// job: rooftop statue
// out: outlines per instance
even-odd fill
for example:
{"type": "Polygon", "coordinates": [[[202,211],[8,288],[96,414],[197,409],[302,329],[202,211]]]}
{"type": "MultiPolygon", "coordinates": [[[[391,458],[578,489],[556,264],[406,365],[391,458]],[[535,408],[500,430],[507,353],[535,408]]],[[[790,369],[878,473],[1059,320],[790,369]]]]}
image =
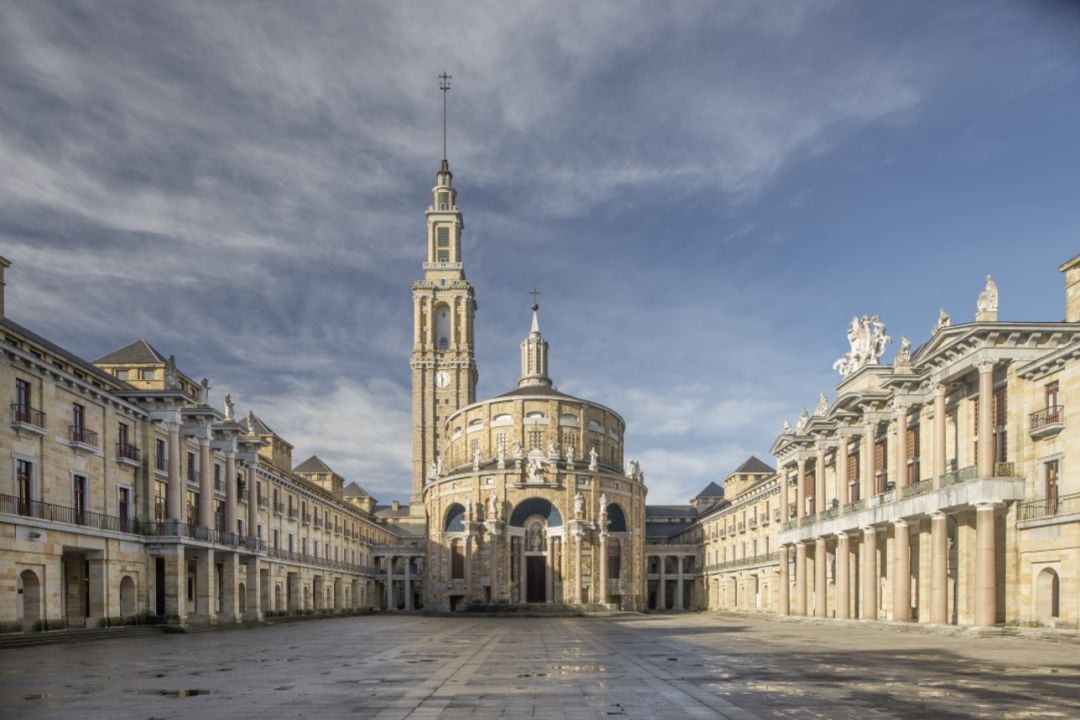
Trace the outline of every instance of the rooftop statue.
{"type": "Polygon", "coordinates": [[[900,348],[897,352],[895,359],[895,365],[899,366],[904,365],[910,365],[911,361],[911,343],[910,339],[902,335],[900,348]]]}
{"type": "Polygon", "coordinates": [[[815,408],[814,415],[818,417],[823,417],[828,414],[829,402],[826,394],[823,391],[819,396],[818,402],[815,408]]]}
{"type": "Polygon", "coordinates": [[[234,421],[234,404],[231,398],[231,394],[226,394],[224,398],[225,414],[225,420],[230,421],[234,421]]]}
{"type": "Polygon", "coordinates": [[[809,419],[809,414],[805,407],[803,408],[796,426],[796,434],[801,435],[805,433],[809,419]]]}
{"type": "Polygon", "coordinates": [[[997,312],[998,308],[998,290],[996,282],[992,279],[991,275],[987,275],[985,289],[979,294],[977,302],[977,310],[979,313],[990,312],[997,312]]]}
{"type": "Polygon", "coordinates": [[[877,364],[891,340],[890,336],[886,334],[886,328],[877,314],[869,317],[864,315],[860,318],[855,315],[847,332],[850,347],[850,351],[846,353],[834,363],[833,367],[845,378],[870,364],[877,364]]]}

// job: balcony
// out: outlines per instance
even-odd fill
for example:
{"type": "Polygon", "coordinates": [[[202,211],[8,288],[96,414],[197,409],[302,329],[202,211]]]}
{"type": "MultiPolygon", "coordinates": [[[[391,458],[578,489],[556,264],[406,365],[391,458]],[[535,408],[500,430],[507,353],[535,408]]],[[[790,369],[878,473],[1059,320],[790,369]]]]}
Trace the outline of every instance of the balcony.
{"type": "Polygon", "coordinates": [[[748,527],[749,529],[753,529],[757,527],[758,526],[758,522],[757,518],[753,518],[748,521],[748,527]]]}
{"type": "Polygon", "coordinates": [[[423,270],[461,270],[463,266],[461,262],[451,262],[444,261],[440,262],[425,262],[421,265],[423,270]]]}
{"type": "Polygon", "coordinates": [[[46,433],[46,414],[28,406],[16,403],[11,403],[11,427],[17,431],[26,431],[34,434],[43,435],[46,433]]]}
{"type": "Polygon", "coordinates": [[[6,495],[0,495],[0,514],[7,514],[107,531],[140,534],[146,524],[134,518],[120,517],[93,512],[80,508],[63,506],[6,495]]]}
{"type": "Polygon", "coordinates": [[[154,462],[154,470],[159,473],[166,474],[168,473],[168,457],[161,455],[155,455],[154,462]]]}
{"type": "Polygon", "coordinates": [[[317,516],[316,516],[314,520],[314,528],[319,529],[323,528],[323,523],[322,519],[317,516]]]}
{"type": "Polygon", "coordinates": [[[297,520],[298,516],[298,512],[295,508],[291,507],[288,510],[287,515],[288,519],[293,521],[297,520]]]}
{"type": "Polygon", "coordinates": [[[302,519],[303,525],[307,526],[311,524],[311,515],[308,513],[304,513],[302,519]]]}
{"type": "Polygon", "coordinates": [[[140,464],[141,454],[138,447],[129,443],[116,443],[116,458],[117,462],[137,468],[140,464]]]}
{"type": "Polygon", "coordinates": [[[1080,493],[1059,496],[1056,487],[1044,498],[1026,502],[1020,506],[1019,521],[1037,520],[1080,513],[1080,493]]]}
{"type": "Polygon", "coordinates": [[[1029,434],[1033,439],[1037,439],[1054,436],[1064,428],[1064,405],[1054,405],[1030,414],[1029,434]]]}
{"type": "Polygon", "coordinates": [[[69,443],[73,448],[98,453],[99,445],[99,439],[97,433],[82,426],[72,424],[69,428],[69,433],[68,437],[69,443]]]}
{"type": "Polygon", "coordinates": [[[280,502],[274,502],[274,511],[275,515],[282,515],[284,512],[284,504],[280,502]]]}
{"type": "Polygon", "coordinates": [[[198,486],[200,478],[200,474],[198,470],[194,468],[189,466],[186,475],[186,481],[188,484],[198,486]]]}
{"type": "Polygon", "coordinates": [[[259,497],[257,502],[259,510],[266,510],[269,508],[269,504],[268,499],[263,497],[259,497]]]}

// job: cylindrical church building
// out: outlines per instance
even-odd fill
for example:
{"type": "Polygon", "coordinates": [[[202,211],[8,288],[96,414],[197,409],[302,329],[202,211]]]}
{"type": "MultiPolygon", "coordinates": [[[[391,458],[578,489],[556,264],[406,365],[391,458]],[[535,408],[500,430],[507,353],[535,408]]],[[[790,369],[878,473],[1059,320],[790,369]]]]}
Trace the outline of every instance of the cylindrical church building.
{"type": "Polygon", "coordinates": [[[440,430],[439,456],[426,471],[424,499],[428,522],[427,607],[434,610],[459,610],[470,604],[596,604],[625,609],[643,609],[645,494],[643,479],[634,461],[624,470],[624,419],[608,407],[558,392],[548,375],[548,344],[541,336],[534,304],[531,331],[521,347],[522,372],[516,388],[500,396],[470,404],[449,415],[440,430]]]}

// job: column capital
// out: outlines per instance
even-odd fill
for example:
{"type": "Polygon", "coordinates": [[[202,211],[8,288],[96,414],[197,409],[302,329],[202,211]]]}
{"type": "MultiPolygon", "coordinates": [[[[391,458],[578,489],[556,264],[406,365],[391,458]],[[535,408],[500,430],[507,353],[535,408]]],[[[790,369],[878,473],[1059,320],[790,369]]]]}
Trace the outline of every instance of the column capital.
{"type": "Polygon", "coordinates": [[[939,510],[931,513],[929,518],[932,520],[947,520],[948,515],[943,511],[939,510]]]}
{"type": "Polygon", "coordinates": [[[993,371],[997,361],[991,358],[984,358],[976,361],[974,364],[980,373],[988,373],[993,371]]]}
{"type": "Polygon", "coordinates": [[[943,397],[947,394],[948,390],[948,386],[946,383],[939,381],[934,381],[932,385],[932,390],[935,397],[943,397]]]}
{"type": "Polygon", "coordinates": [[[907,529],[910,525],[906,519],[899,518],[892,521],[893,526],[897,529],[907,529]]]}
{"type": "Polygon", "coordinates": [[[864,526],[860,528],[860,529],[864,535],[868,535],[872,534],[876,535],[877,528],[873,526],[864,526]]]}
{"type": "Polygon", "coordinates": [[[850,540],[850,533],[843,531],[835,533],[835,538],[836,536],[838,542],[842,542],[850,540]]]}
{"type": "Polygon", "coordinates": [[[981,502],[974,505],[977,512],[995,511],[1005,506],[1004,504],[999,502],[981,502]]]}

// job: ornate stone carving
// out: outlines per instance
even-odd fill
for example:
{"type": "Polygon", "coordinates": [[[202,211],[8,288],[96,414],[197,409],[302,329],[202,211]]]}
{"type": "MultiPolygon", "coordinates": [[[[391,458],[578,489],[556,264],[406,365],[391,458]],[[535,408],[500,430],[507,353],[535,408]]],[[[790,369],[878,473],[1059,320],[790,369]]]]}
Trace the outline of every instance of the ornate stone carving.
{"type": "Polygon", "coordinates": [[[818,402],[815,408],[814,415],[818,417],[823,417],[828,414],[829,402],[826,394],[823,391],[819,396],[818,402]]]}
{"type": "Polygon", "coordinates": [[[498,443],[496,451],[496,455],[497,465],[500,469],[505,467],[506,454],[505,449],[505,443],[498,443]]]}
{"type": "Polygon", "coordinates": [[[782,426],[781,435],[791,435],[793,431],[789,420],[785,419],[782,426]]]}
{"type": "Polygon", "coordinates": [[[557,443],[553,441],[549,443],[547,451],[547,457],[550,459],[557,460],[559,457],[559,451],[557,443]]]}
{"type": "Polygon", "coordinates": [[[487,511],[487,519],[492,520],[498,520],[499,513],[498,511],[499,505],[497,493],[493,490],[488,498],[487,511]]]}
{"type": "Polygon", "coordinates": [[[801,435],[805,433],[810,417],[806,408],[803,408],[796,426],[796,434],[801,435]]]}
{"type": "Polygon", "coordinates": [[[595,446],[591,446],[589,454],[589,471],[596,471],[598,468],[598,454],[595,446]]]}
{"type": "Polygon", "coordinates": [[[980,313],[996,313],[998,310],[998,289],[996,283],[989,274],[986,277],[986,284],[985,288],[979,295],[977,301],[977,311],[980,313]]]}
{"type": "Polygon", "coordinates": [[[519,440],[515,440],[513,448],[513,457],[516,459],[522,459],[524,456],[524,454],[521,442],[519,440]]]}
{"type": "Polygon", "coordinates": [[[637,460],[631,457],[628,462],[626,474],[627,478],[636,479],[640,476],[640,466],[637,460]]]}
{"type": "Polygon", "coordinates": [[[950,316],[943,307],[939,311],[938,320],[934,329],[935,332],[942,329],[950,326],[951,322],[950,316]]]}
{"type": "Polygon", "coordinates": [[[530,526],[528,534],[528,547],[531,552],[542,552],[544,543],[544,529],[540,523],[535,523],[530,526]]]}
{"type": "Polygon", "coordinates": [[[231,394],[226,394],[224,398],[224,410],[225,420],[230,421],[234,421],[234,404],[231,398],[231,394]]]}
{"type": "Polygon", "coordinates": [[[574,514],[575,518],[582,518],[584,514],[584,497],[581,492],[577,492],[574,497],[574,514]]]}
{"type": "Polygon", "coordinates": [[[894,362],[895,366],[905,366],[911,364],[911,343],[910,339],[902,335],[900,347],[896,354],[894,362]]]}
{"type": "Polygon", "coordinates": [[[605,516],[607,512],[608,502],[607,498],[605,493],[601,493],[599,500],[599,510],[598,514],[601,516],[605,516]]]}
{"type": "Polygon", "coordinates": [[[529,458],[526,465],[526,482],[531,483],[535,483],[542,482],[541,474],[543,470],[542,463],[536,458],[529,458]]]}
{"type": "Polygon", "coordinates": [[[482,461],[482,454],[478,444],[474,449],[473,456],[473,471],[479,470],[480,465],[482,461]]]}
{"type": "Polygon", "coordinates": [[[575,458],[575,449],[572,443],[567,445],[565,453],[565,458],[567,462],[572,464],[575,458]]]}
{"type": "Polygon", "coordinates": [[[850,345],[850,351],[846,353],[834,363],[833,367],[845,378],[866,366],[872,364],[877,364],[891,338],[886,332],[886,328],[877,315],[869,316],[855,316],[848,330],[847,335],[850,345]]]}

